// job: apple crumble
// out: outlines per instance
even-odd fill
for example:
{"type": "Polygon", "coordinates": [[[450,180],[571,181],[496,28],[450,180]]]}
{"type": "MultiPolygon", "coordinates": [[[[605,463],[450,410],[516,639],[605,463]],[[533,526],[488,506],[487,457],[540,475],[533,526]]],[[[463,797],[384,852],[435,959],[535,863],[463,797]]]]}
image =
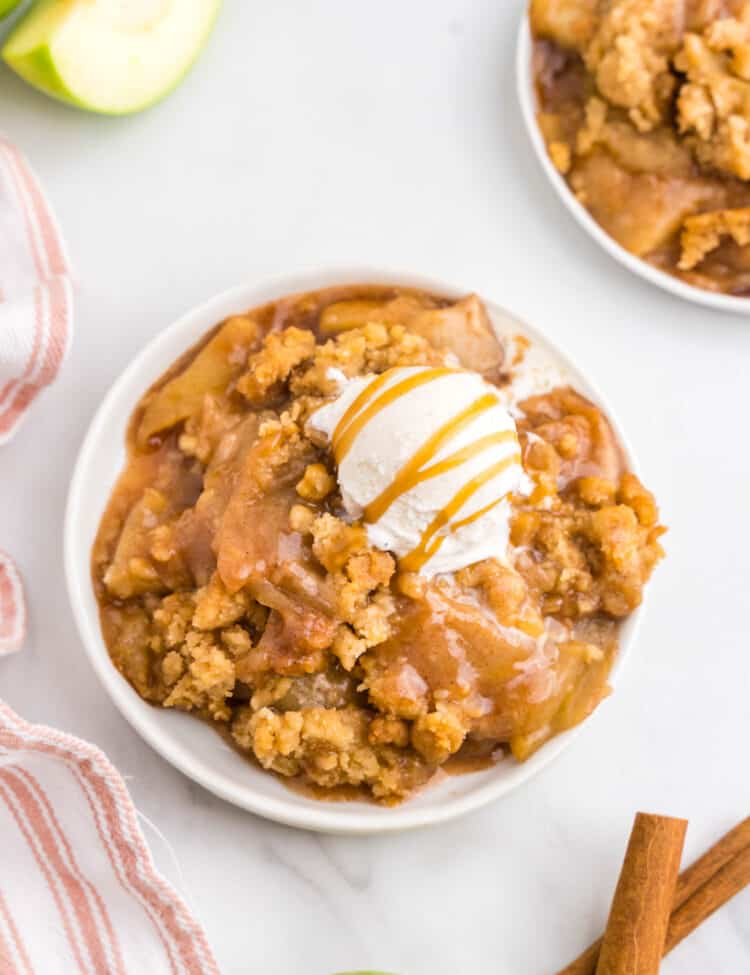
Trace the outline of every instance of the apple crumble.
{"type": "Polygon", "coordinates": [[[626,465],[612,428],[600,409],[570,386],[526,337],[494,328],[476,295],[455,301],[407,289],[363,285],[292,296],[226,320],[181,359],[144,395],[130,421],[127,462],[101,521],[91,565],[105,640],[114,664],[142,698],[155,705],[187,711],[210,721],[261,767],[334,796],[347,787],[389,803],[405,798],[442,768],[476,755],[526,759],[550,737],[584,720],[608,693],[607,677],[616,654],[619,625],[640,603],[644,586],[662,553],[655,500],[626,465]],[[356,508],[362,470],[370,495],[356,508]],[[470,406],[452,415],[460,394],[470,406]],[[426,438],[428,413],[437,432],[426,438]]]}
{"type": "Polygon", "coordinates": [[[534,71],[540,108],[538,119],[552,162],[565,177],[573,193],[605,231],[629,252],[699,288],[740,296],[750,293],[750,0],[531,0],[531,23],[534,36],[534,71]]]}

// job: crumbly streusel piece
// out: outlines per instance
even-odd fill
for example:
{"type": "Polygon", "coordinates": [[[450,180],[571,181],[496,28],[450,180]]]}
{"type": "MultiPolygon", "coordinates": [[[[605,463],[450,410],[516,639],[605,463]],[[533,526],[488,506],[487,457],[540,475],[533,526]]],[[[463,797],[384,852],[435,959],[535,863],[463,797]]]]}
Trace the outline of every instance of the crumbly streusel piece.
{"type": "MultiPolygon", "coordinates": [[[[531,606],[540,605],[543,613],[577,621],[601,611],[617,619],[627,615],[640,603],[642,590],[662,552],[654,498],[633,474],[624,470],[622,456],[609,423],[597,409],[572,390],[559,389],[523,402],[524,415],[519,425],[525,439],[524,464],[537,485],[529,505],[518,505],[511,526],[511,543],[516,546],[515,567],[528,588],[531,606]],[[600,471],[596,477],[580,473],[592,464],[600,471]]],[[[469,570],[475,582],[480,582],[491,599],[493,583],[498,586],[496,612],[500,615],[511,581],[491,570],[491,562],[469,570]]]]}
{"type": "MultiPolygon", "coordinates": [[[[329,396],[336,392],[335,374],[341,372],[348,377],[381,372],[395,366],[459,364],[494,379],[498,378],[504,359],[504,348],[498,340],[482,303],[476,295],[470,295],[454,304],[437,306],[410,295],[402,295],[386,303],[358,302],[342,302],[328,308],[327,313],[335,312],[333,330],[340,330],[339,334],[316,351],[311,367],[293,378],[290,387],[293,393],[329,396]]],[[[320,327],[326,334],[325,314],[320,327]]]]}
{"type": "Polygon", "coordinates": [[[197,590],[195,594],[195,609],[192,624],[197,630],[211,630],[228,626],[244,617],[253,601],[248,593],[242,589],[232,594],[227,590],[218,572],[215,572],[207,585],[197,590]]]}
{"type": "Polygon", "coordinates": [[[513,520],[511,540],[519,549],[515,565],[534,595],[541,598],[545,615],[556,615],[573,620],[585,618],[601,611],[615,618],[625,617],[640,604],[643,589],[655,564],[664,555],[658,541],[661,531],[656,525],[653,498],[632,473],[623,476],[619,486],[604,482],[596,487],[587,479],[577,482],[572,489],[591,509],[583,509],[569,500],[561,499],[546,510],[532,509],[519,512],[513,520]]]}
{"type": "Polygon", "coordinates": [[[731,17],[711,23],[703,33],[686,33],[682,48],[674,60],[675,67],[686,75],[687,80],[680,90],[677,102],[677,117],[680,132],[690,137],[692,147],[699,161],[707,167],[713,167],[746,180],[750,178],[750,24],[731,17]]]}
{"type": "Polygon", "coordinates": [[[460,749],[465,739],[468,729],[467,725],[461,719],[460,712],[455,708],[441,708],[417,718],[412,727],[411,739],[414,749],[430,763],[436,765],[442,764],[460,749]]]}
{"type": "Polygon", "coordinates": [[[531,0],[530,12],[533,29],[537,35],[554,40],[563,47],[583,50],[590,40],[596,28],[599,0],[531,0]]]}
{"type": "Polygon", "coordinates": [[[404,720],[388,715],[378,715],[371,720],[368,732],[368,741],[375,747],[385,745],[393,745],[399,748],[406,748],[410,742],[410,731],[409,724],[404,720]]]}
{"type": "Polygon", "coordinates": [[[251,641],[247,630],[236,621],[245,616],[249,603],[246,596],[241,597],[242,606],[225,592],[216,579],[210,585],[194,593],[173,593],[163,598],[153,610],[151,635],[149,643],[152,659],[150,684],[162,706],[197,711],[216,720],[228,720],[230,713],[226,700],[235,688],[235,659],[250,649],[251,641]],[[205,628],[196,628],[196,618],[205,628]]]}
{"type": "Polygon", "coordinates": [[[584,58],[589,69],[595,77],[598,89],[610,103],[626,110],[631,121],[640,131],[649,131],[663,120],[674,88],[674,78],[670,71],[669,55],[679,43],[678,24],[682,0],[609,0],[603,7],[595,31],[585,49],[584,58]]]}
{"type": "Polygon", "coordinates": [[[324,464],[318,462],[307,466],[303,477],[296,486],[297,493],[305,500],[317,502],[321,501],[334,491],[337,485],[336,478],[327,469],[324,464]]]}
{"type": "Polygon", "coordinates": [[[615,618],[625,618],[641,603],[643,589],[656,563],[664,554],[657,540],[662,531],[647,528],[639,523],[637,514],[629,505],[619,504],[598,509],[585,518],[581,527],[583,537],[594,544],[603,561],[595,575],[597,595],[604,612],[615,618]]]}
{"type": "Polygon", "coordinates": [[[558,171],[564,176],[570,171],[572,163],[572,154],[571,147],[565,142],[556,140],[549,143],[548,148],[549,154],[553,164],[558,171]]]}
{"type": "Polygon", "coordinates": [[[364,654],[358,661],[358,667],[363,674],[362,688],[367,691],[370,701],[378,711],[408,721],[412,721],[428,713],[432,706],[431,692],[426,682],[414,666],[406,660],[396,662],[385,660],[376,652],[364,654]]]}
{"type": "Polygon", "coordinates": [[[684,223],[681,239],[682,250],[679,267],[684,270],[689,270],[699,265],[708,254],[719,246],[723,238],[729,237],[742,247],[750,244],[750,207],[728,210],[722,210],[710,212],[687,218],[684,223]]]}
{"type": "MultiPolygon", "coordinates": [[[[217,642],[213,635],[195,630],[191,630],[187,633],[184,644],[178,649],[184,661],[184,672],[163,702],[165,707],[172,707],[189,711],[196,710],[218,720],[228,720],[232,713],[226,701],[235,687],[235,667],[231,658],[217,642]]],[[[174,671],[174,658],[170,657],[167,665],[170,676],[174,671]]]]}
{"type": "Polygon", "coordinates": [[[357,661],[367,649],[367,644],[366,640],[356,635],[351,626],[343,624],[338,627],[330,650],[340,662],[346,671],[352,671],[357,661]]]}
{"type": "Polygon", "coordinates": [[[153,621],[156,634],[167,649],[174,649],[183,644],[187,633],[191,625],[195,609],[195,603],[194,594],[189,592],[171,593],[164,597],[153,613],[153,621]]]}
{"type": "Polygon", "coordinates": [[[311,782],[328,789],[344,786],[368,786],[376,797],[383,799],[399,798],[407,794],[428,778],[433,770],[415,755],[389,743],[375,748],[369,737],[370,717],[361,709],[335,709],[315,708],[279,713],[267,707],[255,712],[246,709],[238,713],[232,725],[232,733],[239,746],[252,752],[264,768],[272,769],[285,777],[304,773],[311,782]]]}
{"type": "Polygon", "coordinates": [[[335,376],[340,373],[349,378],[375,372],[382,372],[394,365],[444,365],[445,356],[432,347],[424,338],[406,329],[400,324],[387,324],[377,319],[342,332],[322,345],[317,346],[310,365],[292,377],[290,387],[294,394],[328,397],[335,395],[339,387],[335,376]]]}
{"type": "Polygon", "coordinates": [[[604,134],[607,117],[607,103],[599,97],[592,96],[585,105],[584,123],[578,132],[576,142],[576,151],[579,156],[590,152],[594,147],[601,142],[604,134]]]}
{"type": "Polygon", "coordinates": [[[237,390],[252,402],[261,402],[273,385],[286,380],[294,368],[313,355],[316,343],[314,334],[309,330],[290,327],[279,333],[273,333],[267,336],[260,351],[249,358],[247,371],[237,383],[237,390]]]}
{"type": "Polygon", "coordinates": [[[536,480],[543,471],[538,465],[542,463],[550,463],[550,480],[555,479],[560,490],[579,475],[579,468],[582,463],[591,463],[597,467],[601,476],[611,480],[618,480],[623,470],[622,454],[611,426],[600,410],[570,387],[561,387],[549,393],[528,398],[520,404],[523,414],[518,423],[519,430],[526,441],[526,457],[532,469],[532,475],[536,480]]]}
{"type": "Polygon", "coordinates": [[[365,531],[361,524],[350,525],[329,514],[323,514],[316,519],[311,528],[313,539],[313,553],[328,572],[335,591],[338,616],[349,626],[339,627],[331,650],[347,670],[351,669],[363,651],[386,640],[390,634],[390,618],[395,610],[389,583],[396,569],[393,556],[370,545],[365,531]]]}
{"type": "Polygon", "coordinates": [[[456,573],[456,582],[468,589],[474,589],[483,594],[489,606],[503,625],[517,628],[536,637],[544,631],[543,620],[523,578],[513,567],[504,564],[495,559],[487,559],[461,570],[456,573]]]}

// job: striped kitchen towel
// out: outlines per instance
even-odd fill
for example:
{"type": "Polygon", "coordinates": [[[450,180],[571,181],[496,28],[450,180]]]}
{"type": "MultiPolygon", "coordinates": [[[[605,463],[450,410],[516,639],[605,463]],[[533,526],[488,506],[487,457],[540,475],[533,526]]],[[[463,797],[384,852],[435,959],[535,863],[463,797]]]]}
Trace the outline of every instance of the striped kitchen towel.
{"type": "Polygon", "coordinates": [[[72,329],[72,292],[69,268],[64,246],[51,210],[34,176],[20,153],[0,136],[0,444],[10,439],[40,390],[54,380],[69,348],[72,329]]]}
{"type": "Polygon", "coordinates": [[[174,888],[157,872],[137,820],[136,813],[121,776],[97,747],[47,727],[28,724],[0,701],[0,928],[0,974],[14,975],[218,975],[218,969],[202,929],[174,888]]]}
{"type": "MultiPolygon", "coordinates": [[[[12,437],[40,390],[54,380],[63,362],[71,341],[73,306],[71,280],[65,249],[53,215],[36,179],[22,156],[13,146],[0,136],[0,445],[12,437]]],[[[20,578],[9,557],[0,553],[0,655],[19,649],[24,636],[25,614],[20,578]]]]}
{"type": "MultiPolygon", "coordinates": [[[[203,931],[179,895],[156,870],[123,780],[101,751],[94,746],[50,728],[27,724],[0,700],[0,975],[219,975],[203,931]]],[[[53,217],[34,176],[19,153],[0,136],[0,445],[13,435],[40,390],[55,379],[69,347],[72,327],[72,289],[64,247],[53,217]]],[[[26,611],[20,576],[10,557],[0,552],[0,655],[19,649],[25,633],[26,611]]]]}
{"type": "Polygon", "coordinates": [[[19,574],[12,560],[0,551],[0,654],[12,652],[20,648],[24,636],[26,623],[26,609],[23,591],[19,574]]]}

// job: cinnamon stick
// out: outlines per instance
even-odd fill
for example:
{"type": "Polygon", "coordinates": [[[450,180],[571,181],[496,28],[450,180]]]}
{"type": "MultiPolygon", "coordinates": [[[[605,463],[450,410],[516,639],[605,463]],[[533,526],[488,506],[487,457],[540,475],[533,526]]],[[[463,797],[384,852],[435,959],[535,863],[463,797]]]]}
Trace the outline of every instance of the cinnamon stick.
{"type": "Polygon", "coordinates": [[[728,862],[705,883],[674,912],[670,920],[666,942],[665,953],[677,945],[701,923],[750,883],[750,845],[728,862]]]}
{"type": "MultiPolygon", "coordinates": [[[[750,848],[750,816],[736,826],[680,875],[676,888],[674,904],[665,946],[665,954],[669,951],[721,905],[713,892],[705,892],[702,897],[683,912],[678,911],[735,858],[750,848]]],[[[602,942],[601,938],[590,946],[574,961],[560,971],[557,975],[595,975],[602,942]]],[[[750,882],[750,867],[745,869],[742,862],[729,873],[739,885],[734,893],[750,882]]],[[[722,904],[733,896],[731,884],[723,888],[725,895],[722,904]]]]}
{"type": "Polygon", "coordinates": [[[658,975],[675,893],[687,822],[681,819],[637,813],[612,905],[596,968],[596,975],[658,975]]]}

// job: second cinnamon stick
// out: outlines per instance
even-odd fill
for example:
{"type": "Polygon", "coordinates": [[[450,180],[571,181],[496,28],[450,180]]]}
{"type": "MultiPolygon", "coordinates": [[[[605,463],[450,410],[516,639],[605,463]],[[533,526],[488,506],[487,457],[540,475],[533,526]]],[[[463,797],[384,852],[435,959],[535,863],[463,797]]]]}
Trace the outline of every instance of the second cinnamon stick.
{"type": "Polygon", "coordinates": [[[690,934],[694,929],[745,887],[750,876],[750,846],[744,849],[722,867],[672,914],[669,925],[666,942],[665,951],[668,952],[690,934]]]}

